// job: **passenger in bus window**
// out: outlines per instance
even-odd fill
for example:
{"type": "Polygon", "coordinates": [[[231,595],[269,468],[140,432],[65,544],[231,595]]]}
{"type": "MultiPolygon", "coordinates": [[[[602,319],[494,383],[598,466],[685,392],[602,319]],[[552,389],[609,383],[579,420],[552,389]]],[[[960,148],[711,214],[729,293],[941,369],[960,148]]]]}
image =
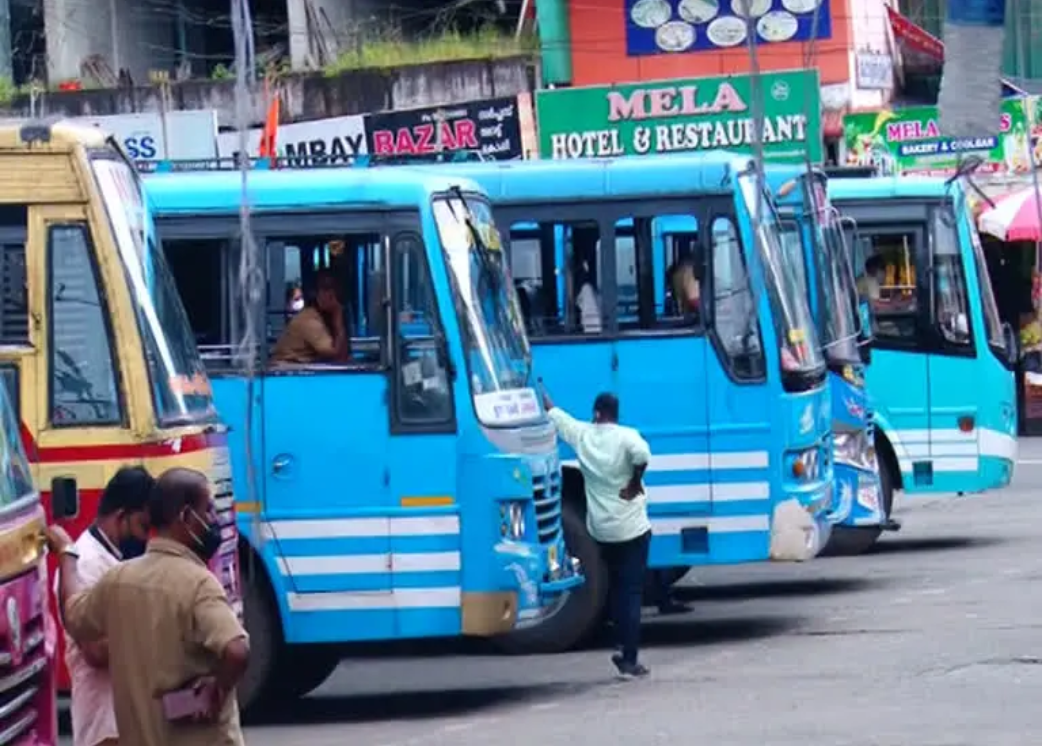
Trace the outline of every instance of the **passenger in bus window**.
{"type": "Polygon", "coordinates": [[[691,256],[683,256],[668,272],[671,292],[677,316],[690,317],[699,315],[700,283],[695,263],[691,256]]]}
{"type": "Polygon", "coordinates": [[[305,308],[305,303],[301,286],[296,283],[290,283],[287,288],[286,309],[287,319],[288,319],[300,312],[305,308]]]}
{"type": "Polygon", "coordinates": [[[871,302],[879,302],[881,298],[881,288],[884,282],[886,269],[885,262],[878,253],[867,258],[865,264],[865,271],[859,282],[861,295],[871,302]]]}
{"type": "Polygon", "coordinates": [[[574,255],[573,270],[573,287],[577,289],[575,304],[578,312],[581,331],[586,334],[597,334],[601,332],[601,317],[600,302],[593,273],[586,262],[574,255]]]}
{"type": "Polygon", "coordinates": [[[347,363],[350,356],[349,336],[343,305],[338,296],[336,278],[329,270],[320,270],[316,275],[314,297],[306,303],[305,308],[288,322],[272,353],[272,364],[284,364],[347,363]]]}

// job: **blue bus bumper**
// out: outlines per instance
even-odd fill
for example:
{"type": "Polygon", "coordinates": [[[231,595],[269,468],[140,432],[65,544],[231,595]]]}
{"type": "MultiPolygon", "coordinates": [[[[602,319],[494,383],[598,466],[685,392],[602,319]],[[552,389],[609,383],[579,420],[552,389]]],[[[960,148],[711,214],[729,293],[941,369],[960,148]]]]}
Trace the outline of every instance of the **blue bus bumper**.
{"type": "Polygon", "coordinates": [[[834,483],[840,496],[839,505],[840,514],[836,523],[846,527],[878,527],[884,525],[886,518],[883,508],[878,474],[871,471],[846,464],[836,463],[834,467],[834,483]]]}
{"type": "Polygon", "coordinates": [[[551,611],[561,599],[562,595],[581,585],[584,581],[578,562],[568,555],[563,542],[546,546],[503,540],[495,546],[496,561],[500,567],[501,587],[514,589],[517,593],[518,602],[516,627],[525,627],[536,623],[551,611]]]}

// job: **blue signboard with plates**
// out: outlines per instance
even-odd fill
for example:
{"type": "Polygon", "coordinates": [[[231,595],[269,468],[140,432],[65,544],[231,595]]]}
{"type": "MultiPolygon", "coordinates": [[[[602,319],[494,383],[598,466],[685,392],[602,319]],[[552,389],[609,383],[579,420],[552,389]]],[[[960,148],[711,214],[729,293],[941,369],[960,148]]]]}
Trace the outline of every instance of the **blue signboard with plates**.
{"type": "Polygon", "coordinates": [[[625,13],[627,52],[628,56],[639,56],[727,49],[746,46],[748,30],[747,14],[752,17],[754,38],[758,44],[806,41],[831,38],[831,18],[828,0],[625,0],[625,13]]]}

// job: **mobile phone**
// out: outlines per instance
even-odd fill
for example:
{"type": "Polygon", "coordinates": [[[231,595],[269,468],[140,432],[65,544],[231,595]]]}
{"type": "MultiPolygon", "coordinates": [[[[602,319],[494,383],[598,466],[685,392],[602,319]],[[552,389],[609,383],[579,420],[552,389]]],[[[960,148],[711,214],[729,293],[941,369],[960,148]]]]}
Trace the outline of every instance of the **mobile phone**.
{"type": "Polygon", "coordinates": [[[194,718],[207,712],[211,701],[213,684],[195,682],[185,687],[162,695],[162,705],[165,718],[169,721],[174,722],[194,718]]]}

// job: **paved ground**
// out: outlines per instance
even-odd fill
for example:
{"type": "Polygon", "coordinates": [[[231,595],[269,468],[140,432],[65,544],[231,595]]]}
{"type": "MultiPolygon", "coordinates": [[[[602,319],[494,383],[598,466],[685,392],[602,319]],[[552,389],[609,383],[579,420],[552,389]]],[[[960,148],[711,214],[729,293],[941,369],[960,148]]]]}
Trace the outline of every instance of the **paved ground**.
{"type": "Polygon", "coordinates": [[[620,683],[612,679],[607,650],[589,650],[556,657],[502,658],[476,654],[428,655],[348,660],[321,690],[269,724],[249,727],[246,742],[252,746],[490,746],[672,745],[783,746],[1019,746],[1038,742],[1041,710],[1041,442],[1037,439],[1022,442],[1022,461],[1013,487],[987,496],[907,501],[898,510],[905,527],[868,556],[854,559],[825,559],[803,565],[735,567],[701,572],[682,581],[682,593],[697,606],[689,617],[645,624],[646,661],[654,669],[650,681],[620,683]]]}

